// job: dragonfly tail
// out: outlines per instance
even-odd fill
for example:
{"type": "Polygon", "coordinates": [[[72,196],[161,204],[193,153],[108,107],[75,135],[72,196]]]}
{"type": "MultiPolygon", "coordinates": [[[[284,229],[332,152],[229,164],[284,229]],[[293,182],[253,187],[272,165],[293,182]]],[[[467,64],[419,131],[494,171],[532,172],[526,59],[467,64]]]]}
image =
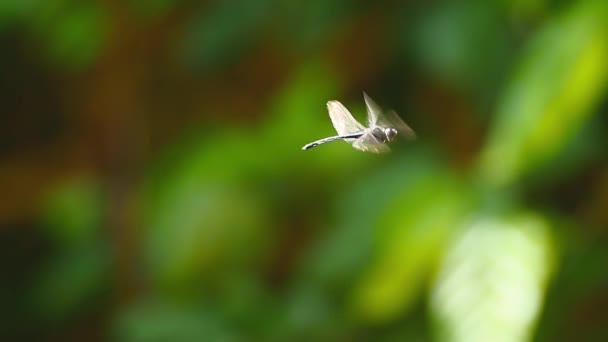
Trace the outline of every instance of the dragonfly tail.
{"type": "Polygon", "coordinates": [[[307,144],[302,147],[302,150],[307,150],[318,146],[327,143],[338,140],[356,139],[362,136],[362,133],[357,133],[353,134],[340,136],[334,136],[321,139],[307,144]]]}

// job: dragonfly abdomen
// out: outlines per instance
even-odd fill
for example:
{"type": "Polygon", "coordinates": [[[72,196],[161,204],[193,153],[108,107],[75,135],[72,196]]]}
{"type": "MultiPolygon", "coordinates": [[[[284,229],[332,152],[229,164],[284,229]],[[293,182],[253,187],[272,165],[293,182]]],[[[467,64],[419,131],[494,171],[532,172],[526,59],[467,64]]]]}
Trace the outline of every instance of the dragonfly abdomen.
{"type": "Polygon", "coordinates": [[[334,136],[321,139],[310,143],[303,146],[301,150],[307,150],[318,146],[326,143],[338,140],[348,140],[360,138],[363,134],[361,131],[357,133],[350,134],[348,135],[334,136]]]}

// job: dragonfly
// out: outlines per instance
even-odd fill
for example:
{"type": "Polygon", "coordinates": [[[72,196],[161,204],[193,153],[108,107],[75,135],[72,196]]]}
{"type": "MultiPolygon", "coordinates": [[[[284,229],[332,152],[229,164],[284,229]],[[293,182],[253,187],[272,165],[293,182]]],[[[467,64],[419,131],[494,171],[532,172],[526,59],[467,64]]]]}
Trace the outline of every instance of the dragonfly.
{"type": "Polygon", "coordinates": [[[401,135],[408,139],[413,139],[417,136],[414,131],[393,111],[384,114],[382,110],[365,92],[363,93],[367,111],[367,128],[356,120],[344,105],[338,101],[333,100],[327,102],[327,106],[330,118],[335,129],[338,135],[325,138],[303,145],[302,150],[307,150],[333,141],[342,140],[351,144],[355,149],[368,152],[379,153],[389,152],[390,149],[387,143],[393,141],[397,135],[401,135]]]}

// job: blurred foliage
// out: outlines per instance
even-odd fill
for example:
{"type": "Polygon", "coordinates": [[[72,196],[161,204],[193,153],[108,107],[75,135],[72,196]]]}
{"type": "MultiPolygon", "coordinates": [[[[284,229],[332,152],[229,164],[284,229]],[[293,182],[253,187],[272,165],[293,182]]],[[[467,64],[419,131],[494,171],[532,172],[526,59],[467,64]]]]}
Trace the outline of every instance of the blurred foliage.
{"type": "Polygon", "coordinates": [[[432,299],[432,306],[437,314],[438,333],[442,340],[450,340],[487,341],[488,339],[500,341],[517,341],[529,339],[531,325],[538,314],[543,293],[553,266],[552,244],[549,236],[548,223],[539,217],[522,212],[505,219],[493,219],[481,218],[466,227],[462,235],[456,238],[453,244],[449,249],[444,264],[439,273],[432,299]]]}
{"type": "Polygon", "coordinates": [[[500,184],[512,182],[529,169],[543,162],[559,153],[567,142],[592,112],[590,107],[599,100],[598,94],[602,94],[606,82],[607,68],[604,62],[608,56],[608,44],[604,19],[607,13],[603,2],[591,2],[579,3],[571,10],[549,23],[530,44],[531,46],[519,70],[498,109],[496,127],[491,136],[482,159],[485,176],[500,184]]]}
{"type": "Polygon", "coordinates": [[[44,223],[44,227],[48,229],[49,234],[57,245],[62,245],[67,247],[76,246],[87,243],[89,241],[94,241],[99,237],[100,225],[102,217],[103,205],[103,199],[100,187],[93,179],[81,178],[83,179],[72,179],[68,182],[62,183],[55,186],[50,192],[48,196],[45,200],[46,206],[42,211],[41,218],[44,223]]]}
{"type": "Polygon", "coordinates": [[[607,337],[605,306],[608,216],[607,111],[608,7],[604,0],[558,1],[533,0],[416,2],[310,1],[141,1],[8,0],[0,3],[0,44],[6,53],[0,59],[8,77],[0,79],[0,99],[5,100],[0,133],[18,141],[0,140],[0,179],[6,194],[0,202],[2,281],[0,285],[2,340],[235,341],[347,340],[484,341],[600,341],[607,337]],[[338,98],[364,123],[363,90],[388,109],[395,108],[418,133],[418,141],[391,144],[392,154],[364,154],[339,141],[304,153],[299,147],[317,138],[334,135],[324,103],[338,98]]]}

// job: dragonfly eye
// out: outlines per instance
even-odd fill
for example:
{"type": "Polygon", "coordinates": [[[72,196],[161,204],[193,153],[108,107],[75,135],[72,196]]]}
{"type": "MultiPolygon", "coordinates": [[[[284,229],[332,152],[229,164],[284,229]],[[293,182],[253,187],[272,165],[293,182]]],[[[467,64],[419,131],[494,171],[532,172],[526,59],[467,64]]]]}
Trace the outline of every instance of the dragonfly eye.
{"type": "Polygon", "coordinates": [[[397,130],[394,128],[385,128],[384,132],[386,136],[388,141],[391,141],[397,134],[397,130]]]}

